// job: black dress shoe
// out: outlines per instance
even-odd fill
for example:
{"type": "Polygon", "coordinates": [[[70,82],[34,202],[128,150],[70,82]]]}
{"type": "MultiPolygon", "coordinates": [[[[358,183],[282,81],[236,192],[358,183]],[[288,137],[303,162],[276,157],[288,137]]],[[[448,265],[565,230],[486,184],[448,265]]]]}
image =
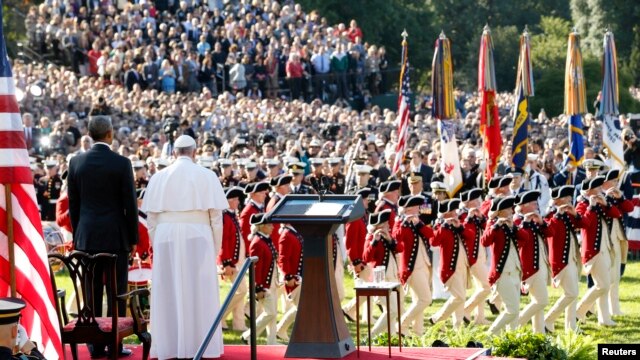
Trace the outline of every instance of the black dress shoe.
{"type": "Polygon", "coordinates": [[[585,318],[586,317],[588,318],[594,316],[594,313],[590,311],[587,311],[586,314],[585,318]]]}
{"type": "Polygon", "coordinates": [[[431,317],[430,316],[427,320],[428,323],[433,326],[435,323],[431,317]]]}
{"type": "Polygon", "coordinates": [[[498,315],[500,312],[500,311],[496,306],[496,305],[492,303],[488,300],[486,300],[486,302],[488,305],[492,314],[494,315],[498,315]]]}
{"type": "Polygon", "coordinates": [[[469,325],[471,322],[467,317],[463,317],[463,322],[464,320],[465,325],[469,325]]]}
{"type": "Polygon", "coordinates": [[[343,314],[348,321],[351,322],[355,322],[355,321],[346,311],[342,310],[343,314]]]}
{"type": "Polygon", "coordinates": [[[249,343],[249,340],[244,338],[245,337],[241,336],[241,341],[246,345],[250,344],[249,343]]]}

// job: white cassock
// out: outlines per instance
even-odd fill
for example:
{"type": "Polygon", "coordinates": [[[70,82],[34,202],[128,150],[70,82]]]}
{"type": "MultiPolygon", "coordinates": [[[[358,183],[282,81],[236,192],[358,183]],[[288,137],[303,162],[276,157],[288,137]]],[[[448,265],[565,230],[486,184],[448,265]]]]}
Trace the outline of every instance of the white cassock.
{"type": "MultiPolygon", "coordinates": [[[[190,157],[181,156],[170,166],[155,174],[149,182],[142,207],[148,216],[147,220],[150,237],[154,251],[154,258],[152,274],[151,309],[151,330],[153,337],[150,357],[159,359],[178,358],[193,358],[211,326],[220,307],[216,262],[216,257],[221,247],[222,235],[222,210],[229,207],[224,191],[215,173],[194,163],[190,157]]],[[[218,327],[203,357],[219,357],[223,352],[222,330],[218,327]]]]}

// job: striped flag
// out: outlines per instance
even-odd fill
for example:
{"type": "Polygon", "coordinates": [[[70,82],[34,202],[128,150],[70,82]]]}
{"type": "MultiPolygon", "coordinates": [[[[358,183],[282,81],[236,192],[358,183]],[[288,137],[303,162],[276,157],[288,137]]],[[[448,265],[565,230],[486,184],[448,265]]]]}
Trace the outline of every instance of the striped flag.
{"type": "Polygon", "coordinates": [[[433,61],[432,64],[432,114],[434,118],[438,119],[438,130],[441,146],[442,168],[444,175],[444,181],[447,186],[449,197],[454,197],[462,186],[462,176],[457,143],[455,132],[455,125],[454,121],[456,114],[453,93],[453,66],[450,40],[446,38],[443,31],[436,41],[433,61]]]}
{"type": "MultiPolygon", "coordinates": [[[[47,359],[55,359],[62,358],[62,349],[58,319],[55,308],[46,249],[29,161],[19,107],[15,95],[15,86],[5,46],[2,24],[0,24],[0,297],[11,295],[10,263],[8,229],[8,216],[7,205],[10,200],[13,222],[16,294],[26,302],[27,306],[22,312],[21,323],[25,328],[31,340],[36,342],[47,359]],[[10,199],[7,200],[6,191],[10,187],[10,199]]],[[[0,19],[2,19],[2,9],[0,5],[0,19]]]]}
{"type": "Polygon", "coordinates": [[[499,110],[495,99],[497,90],[493,52],[493,46],[490,29],[487,24],[484,28],[481,40],[478,67],[478,89],[481,100],[480,114],[481,112],[480,131],[483,142],[484,157],[486,162],[485,178],[488,182],[496,171],[498,163],[502,150],[502,136],[500,130],[500,125],[499,110]]]}
{"type": "Polygon", "coordinates": [[[528,31],[525,29],[520,38],[520,51],[517,71],[516,88],[515,94],[516,106],[513,114],[514,120],[514,125],[512,143],[512,157],[511,162],[513,166],[524,168],[527,157],[528,133],[528,129],[530,121],[529,102],[529,96],[534,96],[534,90],[528,31]]]}
{"type": "Polygon", "coordinates": [[[583,70],[583,64],[580,46],[580,38],[578,33],[574,30],[569,36],[568,42],[565,75],[565,101],[564,112],[569,117],[568,126],[570,154],[566,161],[576,167],[582,163],[584,156],[584,141],[582,123],[582,117],[586,110],[586,85],[583,70]]]}
{"type": "Polygon", "coordinates": [[[397,117],[398,129],[398,141],[395,150],[396,155],[392,171],[395,175],[399,170],[403,160],[404,160],[404,154],[408,137],[409,120],[410,110],[410,93],[409,72],[407,36],[406,29],[402,34],[403,38],[402,45],[402,60],[400,74],[400,88],[398,102],[398,113],[397,117]]]}
{"type": "Polygon", "coordinates": [[[619,111],[618,106],[619,101],[618,84],[617,56],[614,37],[612,31],[606,31],[604,38],[604,46],[602,67],[603,75],[601,98],[600,107],[599,111],[603,118],[603,145],[608,151],[607,165],[613,169],[623,169],[625,164],[624,160],[623,143],[621,135],[621,125],[618,116],[619,111]]]}

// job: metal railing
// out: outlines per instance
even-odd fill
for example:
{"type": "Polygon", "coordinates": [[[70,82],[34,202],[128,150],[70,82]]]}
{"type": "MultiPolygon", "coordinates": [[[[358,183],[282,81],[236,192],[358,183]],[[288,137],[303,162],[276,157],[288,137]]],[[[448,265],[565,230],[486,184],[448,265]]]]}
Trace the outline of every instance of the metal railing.
{"type": "Polygon", "coordinates": [[[246,259],[224,302],[207,335],[201,344],[193,360],[201,360],[201,359],[211,340],[216,330],[223,319],[223,316],[242,281],[244,281],[244,276],[248,269],[249,271],[250,319],[250,332],[251,360],[257,360],[257,348],[256,343],[257,339],[256,330],[256,309],[255,300],[256,296],[255,289],[255,264],[258,260],[257,255],[246,259]]]}

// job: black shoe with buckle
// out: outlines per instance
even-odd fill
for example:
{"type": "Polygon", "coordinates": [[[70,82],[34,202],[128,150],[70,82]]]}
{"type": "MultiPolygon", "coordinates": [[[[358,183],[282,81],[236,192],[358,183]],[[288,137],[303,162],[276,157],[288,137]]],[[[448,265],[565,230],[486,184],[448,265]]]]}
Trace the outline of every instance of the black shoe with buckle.
{"type": "Polygon", "coordinates": [[[355,321],[346,311],[342,310],[343,314],[348,321],[351,322],[355,322],[355,321]]]}
{"type": "Polygon", "coordinates": [[[500,310],[496,307],[496,305],[492,303],[488,300],[486,300],[486,302],[488,305],[492,314],[494,315],[498,315],[500,314],[500,310]]]}

